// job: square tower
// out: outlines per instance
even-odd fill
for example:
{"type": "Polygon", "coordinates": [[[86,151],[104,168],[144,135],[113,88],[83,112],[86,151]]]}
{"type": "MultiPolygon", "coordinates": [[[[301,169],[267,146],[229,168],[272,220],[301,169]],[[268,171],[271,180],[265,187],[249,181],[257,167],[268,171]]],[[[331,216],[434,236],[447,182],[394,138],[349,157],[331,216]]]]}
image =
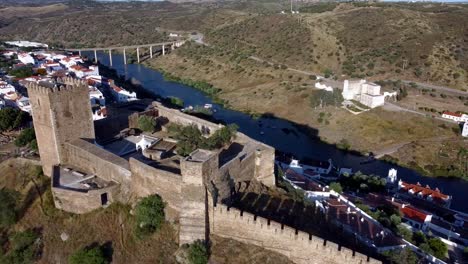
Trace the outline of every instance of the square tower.
{"type": "Polygon", "coordinates": [[[32,114],[35,131],[44,174],[48,176],[52,176],[52,169],[54,165],[65,163],[67,159],[65,149],[65,142],[81,138],[95,140],[95,135],[94,128],[89,97],[89,92],[87,84],[81,81],[70,78],[66,78],[62,83],[54,83],[42,82],[38,84],[32,83],[27,86],[29,96],[32,109],[32,114]]]}

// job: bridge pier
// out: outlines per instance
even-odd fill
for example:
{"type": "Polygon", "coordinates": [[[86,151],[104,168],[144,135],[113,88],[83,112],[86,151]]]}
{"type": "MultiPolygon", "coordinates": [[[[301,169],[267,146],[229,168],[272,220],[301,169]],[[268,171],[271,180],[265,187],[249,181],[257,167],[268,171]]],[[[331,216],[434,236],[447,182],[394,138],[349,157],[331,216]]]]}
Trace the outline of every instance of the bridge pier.
{"type": "Polygon", "coordinates": [[[82,56],[81,51],[81,50],[78,51],[80,58],[82,56]]]}
{"type": "Polygon", "coordinates": [[[97,54],[97,50],[94,50],[94,56],[96,65],[98,62],[97,54]]]}
{"type": "Polygon", "coordinates": [[[150,48],[150,58],[153,58],[153,50],[151,45],[150,48]]]}
{"type": "Polygon", "coordinates": [[[124,65],[128,64],[127,63],[126,54],[126,49],[123,49],[123,51],[124,65]]]}
{"type": "Polygon", "coordinates": [[[138,65],[140,62],[140,58],[139,51],[139,47],[137,47],[137,57],[138,65]]]}
{"type": "Polygon", "coordinates": [[[165,56],[165,46],[163,43],[162,48],[162,55],[165,56]]]}
{"type": "Polygon", "coordinates": [[[109,49],[109,57],[110,65],[111,67],[113,63],[112,62],[112,58],[111,49],[109,49]]]}

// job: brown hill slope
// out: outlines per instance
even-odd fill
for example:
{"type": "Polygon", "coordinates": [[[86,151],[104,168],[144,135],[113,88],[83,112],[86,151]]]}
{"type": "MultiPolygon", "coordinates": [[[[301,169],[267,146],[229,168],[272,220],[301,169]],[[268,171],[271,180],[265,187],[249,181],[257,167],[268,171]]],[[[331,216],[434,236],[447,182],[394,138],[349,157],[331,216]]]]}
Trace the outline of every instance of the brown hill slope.
{"type": "Polygon", "coordinates": [[[254,16],[241,22],[207,32],[208,42],[273,61],[306,70],[322,73],[328,68],[339,76],[343,74],[347,77],[381,79],[390,77],[417,80],[443,84],[466,89],[467,85],[466,73],[468,69],[468,34],[465,30],[468,26],[468,8],[453,8],[439,13],[425,12],[422,6],[419,11],[390,5],[366,7],[357,7],[346,4],[342,4],[333,11],[292,16],[278,14],[254,16]]]}

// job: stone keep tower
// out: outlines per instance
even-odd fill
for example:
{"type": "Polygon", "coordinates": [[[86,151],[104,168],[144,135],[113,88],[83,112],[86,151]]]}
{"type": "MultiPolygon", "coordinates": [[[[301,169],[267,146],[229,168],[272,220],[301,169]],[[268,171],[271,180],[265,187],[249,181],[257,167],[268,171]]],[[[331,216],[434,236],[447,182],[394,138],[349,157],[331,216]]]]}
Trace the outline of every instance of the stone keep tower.
{"type": "Polygon", "coordinates": [[[62,83],[53,84],[53,83],[42,82],[38,84],[33,83],[27,86],[32,108],[32,113],[36,136],[44,174],[50,177],[52,173],[53,166],[66,162],[66,155],[64,149],[65,142],[81,138],[94,140],[95,135],[87,84],[81,81],[70,78],[66,78],[62,83]]]}

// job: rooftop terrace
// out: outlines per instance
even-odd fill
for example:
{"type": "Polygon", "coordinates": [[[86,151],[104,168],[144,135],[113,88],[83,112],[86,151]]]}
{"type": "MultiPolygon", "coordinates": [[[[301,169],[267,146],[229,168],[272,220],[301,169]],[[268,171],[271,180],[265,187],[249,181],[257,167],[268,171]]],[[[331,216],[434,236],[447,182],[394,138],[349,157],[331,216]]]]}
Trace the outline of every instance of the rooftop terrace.
{"type": "Polygon", "coordinates": [[[76,169],[69,166],[62,166],[58,168],[58,174],[54,181],[54,187],[74,190],[79,191],[85,191],[105,188],[116,183],[106,181],[93,174],[88,174],[76,169]]]}

